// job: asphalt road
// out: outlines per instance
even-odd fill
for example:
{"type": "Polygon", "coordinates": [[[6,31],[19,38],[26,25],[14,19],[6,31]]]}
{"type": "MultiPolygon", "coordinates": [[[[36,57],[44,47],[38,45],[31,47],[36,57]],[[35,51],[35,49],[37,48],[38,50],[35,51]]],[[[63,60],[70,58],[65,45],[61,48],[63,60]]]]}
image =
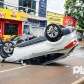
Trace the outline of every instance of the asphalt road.
{"type": "Polygon", "coordinates": [[[56,61],[53,63],[46,65],[24,65],[24,66],[17,64],[1,63],[0,64],[0,84],[73,84],[71,83],[78,79],[84,76],[83,74],[73,74],[73,67],[76,66],[83,66],[84,69],[84,48],[82,47],[78,47],[74,50],[75,51],[71,53],[70,56],[67,57],[67,58],[57,61],[56,61]]]}

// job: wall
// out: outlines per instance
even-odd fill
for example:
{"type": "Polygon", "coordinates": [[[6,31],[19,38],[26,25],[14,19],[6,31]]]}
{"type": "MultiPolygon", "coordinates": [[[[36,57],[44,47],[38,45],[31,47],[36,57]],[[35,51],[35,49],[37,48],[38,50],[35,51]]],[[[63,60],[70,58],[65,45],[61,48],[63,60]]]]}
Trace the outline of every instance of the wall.
{"type": "MultiPolygon", "coordinates": [[[[20,0],[4,0],[4,3],[17,7],[18,7],[19,1],[20,0]]],[[[14,9],[14,7],[6,6],[9,8],[14,9]]]]}
{"type": "Polygon", "coordinates": [[[64,14],[65,9],[64,8],[65,0],[48,0],[47,3],[47,11],[55,12],[56,13],[60,14],[64,14]]]}
{"type": "Polygon", "coordinates": [[[38,16],[39,10],[39,0],[36,0],[36,16],[38,16]]]}
{"type": "MultiPolygon", "coordinates": [[[[19,0],[4,0],[4,3],[17,7],[18,7],[19,3],[19,0]]],[[[36,16],[40,15],[39,14],[39,1],[41,0],[36,0],[36,16]]],[[[14,9],[14,7],[12,7],[6,6],[9,8],[14,9]]]]}

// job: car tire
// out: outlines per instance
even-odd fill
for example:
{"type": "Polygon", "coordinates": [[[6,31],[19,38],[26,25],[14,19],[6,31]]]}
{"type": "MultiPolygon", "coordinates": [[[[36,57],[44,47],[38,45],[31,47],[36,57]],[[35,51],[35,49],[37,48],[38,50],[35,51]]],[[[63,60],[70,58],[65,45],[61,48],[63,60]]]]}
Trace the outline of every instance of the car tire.
{"type": "Polygon", "coordinates": [[[61,39],[63,32],[62,34],[62,30],[58,25],[54,24],[50,24],[50,26],[49,24],[45,30],[45,35],[48,40],[52,42],[54,42],[60,40],[60,37],[61,39]]]}
{"type": "Polygon", "coordinates": [[[14,44],[11,42],[6,42],[3,44],[2,51],[5,52],[7,54],[13,54],[14,48],[14,44]]]}

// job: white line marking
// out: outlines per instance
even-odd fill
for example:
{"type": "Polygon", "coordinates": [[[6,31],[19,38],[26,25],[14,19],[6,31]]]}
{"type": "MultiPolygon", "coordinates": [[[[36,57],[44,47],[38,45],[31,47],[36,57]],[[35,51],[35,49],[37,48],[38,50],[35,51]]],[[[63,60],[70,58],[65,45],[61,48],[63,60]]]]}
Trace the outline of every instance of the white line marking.
{"type": "Polygon", "coordinates": [[[71,84],[84,84],[84,77],[81,78],[73,83],[71,84]]]}
{"type": "Polygon", "coordinates": [[[11,69],[0,71],[0,73],[8,72],[21,69],[29,66],[27,65],[25,65],[25,66],[13,68],[11,69]]]}

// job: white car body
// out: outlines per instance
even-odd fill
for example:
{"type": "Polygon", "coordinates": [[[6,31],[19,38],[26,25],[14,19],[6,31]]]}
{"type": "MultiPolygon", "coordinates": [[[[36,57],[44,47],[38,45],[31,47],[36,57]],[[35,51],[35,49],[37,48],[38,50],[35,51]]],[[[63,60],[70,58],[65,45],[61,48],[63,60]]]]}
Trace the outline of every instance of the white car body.
{"type": "MultiPolygon", "coordinates": [[[[61,39],[55,42],[51,42],[47,40],[47,41],[42,42],[32,45],[31,45],[24,47],[18,47],[14,48],[14,50],[13,54],[9,57],[6,58],[5,61],[10,62],[14,62],[20,60],[30,59],[31,58],[40,56],[49,54],[54,53],[64,53],[66,55],[71,49],[77,45],[77,43],[74,43],[74,46],[70,47],[72,48],[66,49],[65,50],[65,46],[69,44],[71,42],[73,42],[77,40],[78,39],[73,39],[76,38],[75,32],[72,33],[64,36],[63,35],[61,39]]],[[[2,61],[2,58],[1,59],[2,61]]]]}
{"type": "MultiPolygon", "coordinates": [[[[7,62],[15,62],[23,60],[25,60],[37,57],[45,56],[49,54],[53,54],[58,53],[63,55],[56,57],[56,59],[64,58],[64,57],[68,56],[68,55],[73,48],[77,46],[78,42],[77,40],[76,31],[74,31],[70,33],[62,36],[60,39],[54,42],[52,42],[48,40],[46,40],[41,42],[35,43],[34,44],[23,47],[18,47],[17,45],[14,49],[13,53],[12,54],[8,54],[9,56],[4,59],[1,55],[0,58],[0,60],[3,61],[3,60],[7,62]]],[[[55,32],[57,32],[56,30],[55,32]]]]}

